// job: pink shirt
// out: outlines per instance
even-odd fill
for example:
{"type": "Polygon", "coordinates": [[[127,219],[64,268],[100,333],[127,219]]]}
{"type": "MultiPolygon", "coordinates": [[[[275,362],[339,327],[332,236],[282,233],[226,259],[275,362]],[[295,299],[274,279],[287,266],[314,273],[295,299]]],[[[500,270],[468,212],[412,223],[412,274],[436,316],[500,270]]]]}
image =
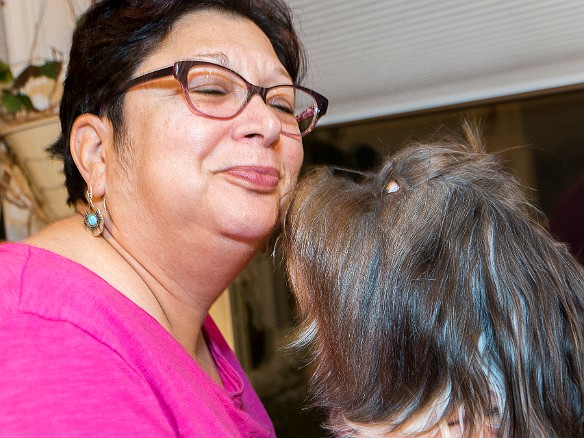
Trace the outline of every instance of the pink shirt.
{"type": "Polygon", "coordinates": [[[224,385],[217,385],[157,321],[95,274],[78,264],[53,253],[23,244],[0,245],[0,436],[73,436],[78,437],[117,436],[148,437],[275,437],[273,425],[235,357],[210,317],[205,322],[204,331],[224,385]]]}

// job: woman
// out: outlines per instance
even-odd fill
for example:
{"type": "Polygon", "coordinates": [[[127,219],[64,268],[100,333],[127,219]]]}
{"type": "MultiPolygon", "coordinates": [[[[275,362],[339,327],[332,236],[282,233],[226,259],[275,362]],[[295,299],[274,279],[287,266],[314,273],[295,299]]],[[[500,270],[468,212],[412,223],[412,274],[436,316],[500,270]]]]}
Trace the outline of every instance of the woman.
{"type": "Polygon", "coordinates": [[[281,200],[295,183],[303,155],[301,139],[326,111],[326,98],[295,84],[301,79],[303,56],[287,7],[279,1],[213,0],[105,0],[94,3],[75,30],[60,112],[62,135],[51,151],[64,159],[69,200],[82,214],[52,225],[24,243],[0,246],[0,346],[0,429],[4,434],[76,436],[274,436],[273,425],[208,313],[210,306],[259,249],[275,227],[281,200]]]}
{"type": "Polygon", "coordinates": [[[299,184],[285,216],[282,242],[288,273],[298,303],[301,326],[300,345],[309,344],[312,352],[312,385],[317,402],[330,412],[329,426],[338,436],[383,437],[455,437],[574,438],[584,436],[584,271],[561,244],[557,243],[529,215],[533,212],[515,178],[503,170],[494,156],[485,153],[475,133],[467,129],[468,139],[423,143],[405,148],[388,159],[380,172],[361,175],[357,182],[329,169],[318,169],[299,184]]]}

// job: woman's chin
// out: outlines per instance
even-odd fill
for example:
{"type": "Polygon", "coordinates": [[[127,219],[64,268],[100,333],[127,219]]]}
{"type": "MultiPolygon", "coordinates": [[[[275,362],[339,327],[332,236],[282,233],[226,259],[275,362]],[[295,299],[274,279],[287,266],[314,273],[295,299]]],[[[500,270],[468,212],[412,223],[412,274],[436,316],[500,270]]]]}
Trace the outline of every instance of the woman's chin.
{"type": "Polygon", "coordinates": [[[232,219],[224,218],[219,225],[221,234],[236,241],[245,242],[254,245],[261,246],[271,236],[275,229],[276,225],[277,211],[273,214],[269,216],[259,213],[256,215],[242,215],[232,219]]]}
{"type": "Polygon", "coordinates": [[[272,197],[264,197],[264,199],[252,198],[238,203],[232,202],[228,208],[224,208],[228,201],[216,204],[220,208],[213,208],[213,214],[215,217],[216,224],[222,234],[238,241],[253,242],[263,242],[271,235],[275,228],[278,217],[279,206],[277,200],[272,197]]]}

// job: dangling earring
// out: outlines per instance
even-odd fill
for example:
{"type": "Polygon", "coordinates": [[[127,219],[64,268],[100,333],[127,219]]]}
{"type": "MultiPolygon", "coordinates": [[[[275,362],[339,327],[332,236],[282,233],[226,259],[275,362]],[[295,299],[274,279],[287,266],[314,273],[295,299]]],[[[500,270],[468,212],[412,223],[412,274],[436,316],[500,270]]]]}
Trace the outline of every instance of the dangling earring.
{"type": "Polygon", "coordinates": [[[104,221],[101,213],[99,209],[95,207],[92,201],[92,191],[91,186],[87,192],[88,208],[84,215],[83,224],[85,228],[88,233],[95,237],[99,236],[102,233],[104,225],[104,221]]]}
{"type": "Polygon", "coordinates": [[[103,199],[103,207],[104,213],[105,213],[109,215],[109,211],[107,209],[106,202],[106,198],[104,194],[103,199]]]}

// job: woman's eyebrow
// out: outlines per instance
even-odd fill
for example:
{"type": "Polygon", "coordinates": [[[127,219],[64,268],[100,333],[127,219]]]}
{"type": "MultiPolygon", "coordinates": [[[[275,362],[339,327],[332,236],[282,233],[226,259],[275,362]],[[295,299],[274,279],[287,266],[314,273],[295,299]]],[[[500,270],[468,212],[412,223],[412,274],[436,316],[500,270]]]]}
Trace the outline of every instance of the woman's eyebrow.
{"type": "Polygon", "coordinates": [[[203,53],[198,53],[192,58],[197,60],[203,58],[211,60],[221,66],[228,68],[230,67],[229,63],[229,59],[227,55],[221,52],[201,52],[203,53]]]}

